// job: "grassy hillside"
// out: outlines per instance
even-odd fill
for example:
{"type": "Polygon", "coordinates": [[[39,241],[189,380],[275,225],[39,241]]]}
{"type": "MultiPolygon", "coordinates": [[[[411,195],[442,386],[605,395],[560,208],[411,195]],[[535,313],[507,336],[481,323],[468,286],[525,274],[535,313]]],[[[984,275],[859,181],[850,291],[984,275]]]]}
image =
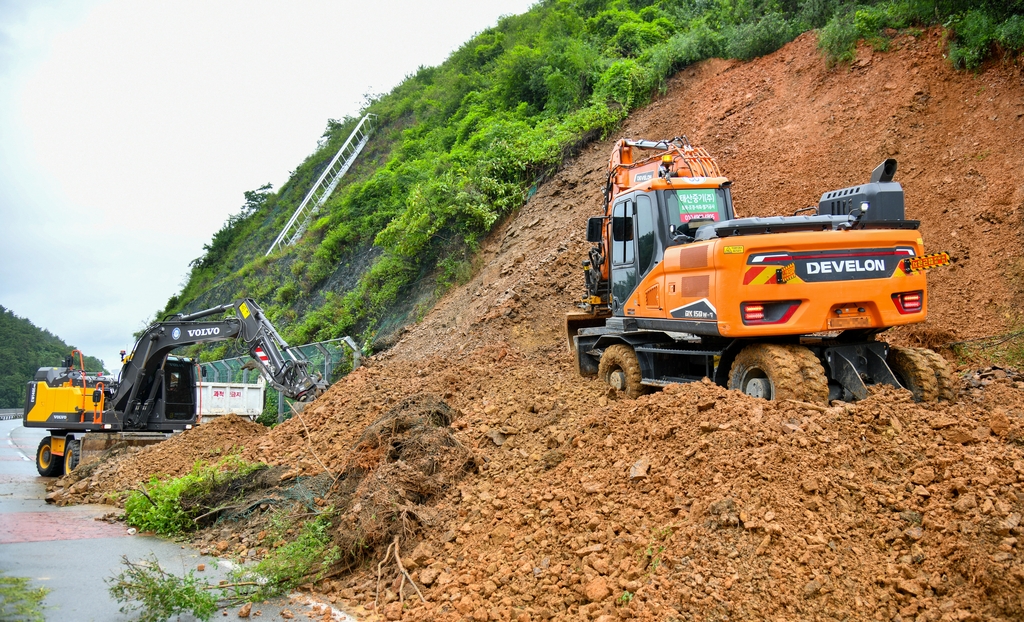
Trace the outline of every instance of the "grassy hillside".
{"type": "MultiPolygon", "coordinates": [[[[603,136],[629,113],[664,89],[666,79],[685,66],[714,56],[746,59],[770,53],[808,29],[820,29],[821,52],[837,65],[852,60],[855,43],[862,38],[883,49],[893,31],[943,23],[948,30],[947,51],[951,63],[970,71],[1000,51],[1009,59],[1024,46],[1024,0],[889,0],[856,4],[839,0],[544,0],[522,15],[507,17],[467,42],[438,67],[423,67],[388,93],[372,99],[363,112],[378,115],[380,129],[299,244],[264,258],[264,252],[359,119],[329,120],[318,150],[301,163],[284,186],[275,192],[268,186],[246,193],[242,210],[230,218],[195,262],[184,290],[169,300],[163,313],[196,309],[246,295],[258,299],[288,339],[301,342],[351,335],[378,343],[402,323],[415,320],[448,287],[469,277],[478,243],[499,220],[519,208],[537,185],[589,141],[603,136]]],[[[208,356],[225,355],[226,344],[208,356]]]]}
{"type": "MultiPolygon", "coordinates": [[[[26,393],[26,383],[31,380],[39,367],[59,366],[74,348],[46,330],[34,326],[28,319],[20,318],[0,305],[0,408],[15,408],[23,406],[26,393]]],[[[105,371],[101,360],[86,356],[83,361],[88,372],[105,371]]]]}

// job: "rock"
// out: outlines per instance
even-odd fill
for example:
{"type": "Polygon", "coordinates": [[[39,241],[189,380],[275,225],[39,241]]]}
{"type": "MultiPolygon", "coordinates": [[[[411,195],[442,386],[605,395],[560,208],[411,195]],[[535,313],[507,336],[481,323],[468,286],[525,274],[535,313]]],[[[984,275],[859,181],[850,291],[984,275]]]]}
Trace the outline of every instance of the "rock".
{"type": "Polygon", "coordinates": [[[611,592],[606,579],[603,577],[597,577],[589,582],[586,586],[584,592],[587,599],[591,602],[600,602],[609,596],[611,592]]]}
{"type": "Polygon", "coordinates": [[[494,443],[496,445],[499,447],[506,443],[507,437],[505,434],[498,430],[492,429],[486,434],[494,443]]]}
{"type": "Polygon", "coordinates": [[[419,579],[422,584],[427,587],[431,586],[437,579],[440,572],[439,570],[428,567],[420,571],[419,579]]]}
{"type": "Polygon", "coordinates": [[[822,587],[822,583],[817,579],[813,579],[804,585],[803,589],[803,593],[805,598],[810,598],[819,593],[822,587]]]}
{"type": "Polygon", "coordinates": [[[930,420],[930,427],[937,430],[951,427],[957,424],[957,419],[949,417],[939,416],[930,420]]]}
{"type": "Polygon", "coordinates": [[[977,507],[977,500],[974,493],[968,493],[961,496],[953,505],[954,510],[963,513],[968,511],[977,507]]]}
{"type": "Polygon", "coordinates": [[[788,434],[793,434],[802,430],[799,425],[789,422],[785,422],[780,424],[780,428],[783,433],[788,434]]]}
{"type": "Polygon", "coordinates": [[[396,621],[402,619],[402,604],[399,600],[385,605],[382,610],[385,620],[396,621]]]}
{"type": "Polygon", "coordinates": [[[223,552],[229,548],[230,544],[227,540],[222,540],[217,543],[215,547],[218,552],[223,552]]]}
{"type": "Polygon", "coordinates": [[[699,428],[700,432],[705,434],[714,432],[719,430],[718,425],[705,421],[699,423],[699,428]]]}
{"type": "Polygon", "coordinates": [[[433,556],[433,553],[429,546],[426,542],[420,542],[414,549],[410,557],[417,566],[424,566],[427,562],[427,560],[433,556]]]}
{"type": "Polygon", "coordinates": [[[1010,430],[1010,422],[1004,410],[1000,408],[996,408],[990,416],[988,423],[989,427],[993,433],[999,436],[1005,435],[1010,430]]]}
{"type": "Polygon", "coordinates": [[[468,596],[463,596],[461,600],[457,603],[456,603],[455,607],[460,613],[464,615],[468,615],[474,608],[472,599],[468,596]]]}
{"type": "Polygon", "coordinates": [[[911,478],[911,483],[919,485],[926,486],[934,481],[936,476],[933,468],[926,466],[915,470],[911,478]]]}
{"type": "Polygon", "coordinates": [[[556,449],[552,449],[543,454],[542,459],[544,465],[547,470],[553,468],[562,462],[565,458],[565,453],[556,449]]]}
{"type": "Polygon", "coordinates": [[[287,609],[283,609],[280,614],[282,618],[287,619],[292,619],[294,618],[294,614],[291,610],[287,609]]]}
{"type": "Polygon", "coordinates": [[[922,588],[916,581],[906,580],[901,580],[896,582],[896,590],[901,593],[910,595],[918,598],[922,593],[922,588]]]}
{"type": "Polygon", "coordinates": [[[205,564],[198,564],[197,567],[197,571],[202,572],[206,571],[205,570],[205,564]]]}
{"type": "Polygon", "coordinates": [[[1012,513],[998,523],[995,529],[996,534],[1002,536],[1006,536],[1010,534],[1011,530],[1015,529],[1020,525],[1021,517],[1021,513],[1012,513]]]}
{"type": "Polygon", "coordinates": [[[924,535],[924,530],[920,527],[913,527],[906,529],[903,533],[908,540],[916,542],[922,539],[924,535]]]}
{"type": "Polygon", "coordinates": [[[490,533],[490,540],[496,544],[500,544],[507,540],[511,533],[510,528],[504,524],[498,524],[490,533]]]}
{"type": "Polygon", "coordinates": [[[930,495],[929,491],[923,486],[917,486],[914,491],[914,494],[923,497],[929,497],[930,495]]]}
{"type": "Polygon", "coordinates": [[[604,551],[604,546],[601,544],[595,544],[576,550],[575,554],[582,557],[588,555],[592,553],[598,553],[604,551]]]}
{"type": "Polygon", "coordinates": [[[976,441],[976,439],[970,434],[960,429],[948,429],[944,434],[945,441],[956,444],[968,444],[976,441]]]}
{"type": "Polygon", "coordinates": [[[639,459],[630,469],[629,478],[633,481],[641,480],[647,478],[650,467],[650,460],[645,456],[639,459]]]}
{"type": "Polygon", "coordinates": [[[248,618],[250,615],[252,607],[252,603],[245,603],[239,610],[237,615],[241,618],[248,618]]]}

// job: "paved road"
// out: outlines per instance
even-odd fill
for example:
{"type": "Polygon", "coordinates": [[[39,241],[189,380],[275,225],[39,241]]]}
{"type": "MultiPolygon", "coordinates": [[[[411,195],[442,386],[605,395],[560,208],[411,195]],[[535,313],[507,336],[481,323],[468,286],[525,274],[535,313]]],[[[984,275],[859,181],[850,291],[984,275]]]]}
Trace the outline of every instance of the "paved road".
{"type": "MultiPolygon", "coordinates": [[[[43,430],[23,428],[20,420],[0,421],[0,570],[8,576],[30,578],[34,587],[47,587],[50,591],[44,602],[46,620],[67,622],[117,622],[134,620],[133,615],[119,612],[120,605],[109,596],[105,580],[119,572],[122,554],[134,560],[155,555],[165,570],[184,573],[203,562],[214,580],[226,571],[218,567],[218,559],[200,556],[196,550],[158,538],[128,534],[123,523],[108,523],[94,519],[112,510],[111,506],[95,505],[58,507],[44,503],[46,479],[38,476],[33,459],[37,444],[47,433],[43,430]]],[[[303,605],[290,605],[283,599],[278,602],[254,606],[262,611],[261,620],[278,620],[281,609],[289,608],[297,614],[308,609],[303,605]]],[[[180,622],[194,621],[193,616],[180,616],[180,622]]],[[[232,610],[228,616],[237,620],[232,610]]]]}

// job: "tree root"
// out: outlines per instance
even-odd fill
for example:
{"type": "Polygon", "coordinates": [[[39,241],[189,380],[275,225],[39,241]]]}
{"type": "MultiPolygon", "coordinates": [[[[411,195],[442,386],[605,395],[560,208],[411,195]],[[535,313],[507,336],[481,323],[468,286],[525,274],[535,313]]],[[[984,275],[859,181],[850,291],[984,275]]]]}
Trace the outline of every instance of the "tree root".
{"type": "Polygon", "coordinates": [[[377,565],[377,583],[374,604],[375,611],[379,611],[379,596],[381,576],[381,572],[384,565],[393,552],[395,563],[402,577],[398,589],[398,594],[400,602],[404,605],[404,598],[402,590],[406,580],[412,585],[422,604],[427,602],[421,591],[409,574],[402,563],[400,557],[399,538],[396,534],[393,541],[388,547],[384,556],[377,565]]]}

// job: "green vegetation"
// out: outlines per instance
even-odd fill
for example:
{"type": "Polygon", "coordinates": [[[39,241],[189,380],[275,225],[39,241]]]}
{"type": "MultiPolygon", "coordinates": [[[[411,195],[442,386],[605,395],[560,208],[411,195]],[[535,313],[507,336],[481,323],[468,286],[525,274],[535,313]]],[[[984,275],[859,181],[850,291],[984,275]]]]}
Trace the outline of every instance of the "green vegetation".
{"type": "Polygon", "coordinates": [[[259,562],[252,568],[241,573],[240,578],[260,578],[258,590],[248,595],[251,600],[261,600],[284,593],[304,583],[322,579],[334,564],[341,560],[341,553],[330,536],[332,508],[327,508],[320,514],[302,524],[297,537],[290,541],[285,541],[286,531],[279,531],[271,534],[271,540],[266,543],[270,546],[282,543],[273,553],[259,562]]]}
{"type": "Polygon", "coordinates": [[[125,614],[134,613],[134,618],[140,622],[162,622],[174,616],[190,612],[199,620],[209,620],[222,604],[212,587],[192,570],[182,577],[166,572],[162,569],[155,557],[139,562],[132,562],[126,557],[122,557],[122,565],[126,568],[120,574],[107,580],[111,596],[123,604],[120,610],[125,614]]]}
{"type": "MultiPolygon", "coordinates": [[[[948,56],[957,67],[974,68],[1000,48],[1012,54],[1024,45],[1024,0],[671,0],[543,0],[523,15],[505,17],[464,44],[438,67],[422,67],[389,93],[370,97],[363,113],[377,114],[379,129],[347,177],[297,244],[266,258],[262,255],[359,119],[329,120],[318,150],[299,165],[287,183],[275,193],[268,185],[247,193],[241,211],[230,218],[195,262],[183,292],[169,300],[164,312],[192,310],[243,295],[256,298],[290,341],[305,342],[350,335],[365,341],[380,340],[401,324],[411,322],[447,287],[469,278],[473,257],[484,234],[523,204],[529,192],[588,142],[608,135],[630,111],[665,89],[667,79],[683,67],[715,55],[747,59],[772,52],[806,30],[819,28],[819,45],[832,64],[852,61],[859,39],[883,50],[895,30],[941,25],[948,27],[948,56]]],[[[223,346],[203,358],[236,354],[223,346]]]]}
{"type": "MultiPolygon", "coordinates": [[[[17,316],[0,305],[0,408],[14,408],[23,407],[26,394],[26,385],[34,376],[39,367],[60,366],[75,347],[66,344],[59,338],[47,331],[34,326],[29,320],[17,316]]],[[[83,361],[87,371],[109,373],[103,367],[102,361],[93,357],[86,356],[83,361]]]]}
{"type": "Polygon", "coordinates": [[[31,588],[27,578],[5,576],[0,571],[0,619],[12,621],[35,622],[41,622],[45,619],[41,611],[42,602],[49,590],[45,588],[31,588]]]}
{"type": "Polygon", "coordinates": [[[140,489],[131,492],[125,502],[125,515],[127,523],[143,531],[150,531],[163,535],[173,535],[195,530],[198,526],[196,518],[214,509],[207,504],[191,501],[210,496],[215,490],[223,489],[235,481],[246,477],[255,471],[266,468],[263,464],[245,462],[234,453],[211,465],[200,461],[194,465],[191,472],[181,478],[168,478],[163,480],[153,477],[148,484],[140,484],[140,489]]]}
{"type": "MultiPolygon", "coordinates": [[[[154,558],[137,562],[122,557],[123,571],[107,579],[110,595],[122,604],[121,612],[134,614],[136,619],[145,622],[158,622],[183,613],[190,613],[200,620],[209,620],[220,608],[250,602],[257,602],[283,594],[307,582],[321,580],[341,556],[330,536],[331,521],[329,509],[300,525],[296,539],[274,549],[272,553],[255,565],[238,567],[231,575],[230,580],[214,585],[197,576],[192,569],[182,577],[165,571],[154,558]]],[[[276,537],[283,537],[285,528],[293,523],[280,515],[274,520],[282,528],[276,537]]]]}

